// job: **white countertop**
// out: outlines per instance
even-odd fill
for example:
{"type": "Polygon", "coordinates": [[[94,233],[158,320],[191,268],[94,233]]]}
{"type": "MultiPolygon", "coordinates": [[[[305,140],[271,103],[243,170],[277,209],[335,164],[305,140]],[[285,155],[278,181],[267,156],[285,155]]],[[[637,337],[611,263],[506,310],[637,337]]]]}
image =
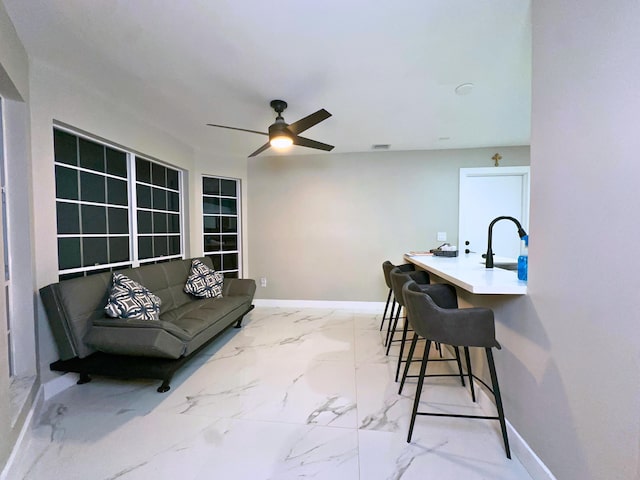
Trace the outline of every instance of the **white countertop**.
{"type": "MultiPolygon", "coordinates": [[[[452,284],[462,288],[474,294],[521,295],[527,295],[527,286],[526,282],[518,280],[516,271],[511,271],[498,268],[487,269],[484,264],[484,260],[479,254],[462,254],[457,257],[444,257],[418,254],[414,255],[405,254],[405,259],[429,272],[433,273],[452,284]]],[[[511,259],[503,259],[495,258],[493,262],[514,261],[511,259]]]]}

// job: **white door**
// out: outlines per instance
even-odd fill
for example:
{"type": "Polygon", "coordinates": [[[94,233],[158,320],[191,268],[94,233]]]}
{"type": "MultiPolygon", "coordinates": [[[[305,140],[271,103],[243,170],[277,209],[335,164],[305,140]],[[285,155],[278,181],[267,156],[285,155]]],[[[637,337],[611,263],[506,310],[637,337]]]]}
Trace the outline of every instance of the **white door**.
{"type": "MultiPolygon", "coordinates": [[[[529,210],[529,167],[491,167],[487,168],[460,168],[459,203],[459,230],[458,247],[462,255],[467,250],[481,254],[486,252],[488,240],[488,226],[493,219],[499,216],[511,216],[517,219],[528,234],[529,210]]],[[[493,232],[492,250],[495,256],[517,259],[520,249],[520,241],[516,225],[508,220],[501,220],[494,225],[493,232]]]]}

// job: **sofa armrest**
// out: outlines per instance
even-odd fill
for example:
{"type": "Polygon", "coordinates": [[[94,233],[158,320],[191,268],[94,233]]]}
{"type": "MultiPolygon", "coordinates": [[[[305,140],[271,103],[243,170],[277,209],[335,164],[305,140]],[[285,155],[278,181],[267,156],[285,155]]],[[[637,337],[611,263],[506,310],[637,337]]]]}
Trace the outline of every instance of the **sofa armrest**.
{"type": "Polygon", "coordinates": [[[250,279],[225,278],[224,281],[223,292],[223,296],[250,296],[252,301],[256,290],[256,284],[254,279],[250,279]]]}

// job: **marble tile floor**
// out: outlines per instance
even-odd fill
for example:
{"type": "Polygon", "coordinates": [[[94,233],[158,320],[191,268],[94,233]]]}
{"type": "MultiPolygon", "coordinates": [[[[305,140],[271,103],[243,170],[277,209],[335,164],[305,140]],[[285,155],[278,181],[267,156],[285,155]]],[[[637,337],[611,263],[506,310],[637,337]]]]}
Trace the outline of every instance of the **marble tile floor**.
{"type": "MultiPolygon", "coordinates": [[[[412,443],[405,443],[416,381],[410,379],[400,397],[394,378],[397,348],[386,358],[379,329],[380,316],[364,313],[319,309],[257,308],[246,317],[242,330],[230,329],[177,373],[167,394],[156,393],[159,382],[142,380],[123,381],[97,377],[89,384],[72,386],[43,404],[6,477],[12,480],[132,480],[287,479],[304,478],[335,480],[488,479],[531,479],[518,459],[507,460],[496,421],[418,417],[412,443]]],[[[429,379],[421,406],[443,411],[478,411],[468,392],[455,379],[429,379]]]]}

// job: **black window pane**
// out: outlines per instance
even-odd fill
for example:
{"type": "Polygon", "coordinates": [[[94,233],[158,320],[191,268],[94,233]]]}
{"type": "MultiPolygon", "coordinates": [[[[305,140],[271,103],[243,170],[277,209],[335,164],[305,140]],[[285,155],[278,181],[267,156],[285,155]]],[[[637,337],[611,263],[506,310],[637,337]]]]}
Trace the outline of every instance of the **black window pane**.
{"type": "Polygon", "coordinates": [[[79,199],[78,178],[78,170],[57,166],[55,167],[56,185],[56,198],[72,199],[75,200],[79,199]]]}
{"type": "Polygon", "coordinates": [[[169,254],[172,255],[177,255],[181,253],[180,244],[180,237],[178,236],[172,236],[170,237],[169,238],[169,254]]]}
{"type": "Polygon", "coordinates": [[[153,233],[167,233],[167,214],[154,212],[153,215],[153,233]]]}
{"type": "Polygon", "coordinates": [[[180,219],[179,215],[173,215],[169,214],[168,217],[168,229],[169,233],[180,233],[180,219]]]}
{"type": "Polygon", "coordinates": [[[228,199],[224,198],[222,199],[221,200],[221,213],[228,214],[237,214],[236,205],[236,200],[234,199],[228,199]]]}
{"type": "Polygon", "coordinates": [[[126,153],[106,147],[106,152],[107,172],[110,174],[122,177],[127,179],[127,170],[126,153]]]}
{"type": "Polygon", "coordinates": [[[147,183],[151,183],[151,163],[145,160],[139,159],[141,158],[136,158],[136,180],[142,182],[147,183]]]}
{"type": "Polygon", "coordinates": [[[219,199],[217,198],[203,197],[203,213],[208,214],[216,214],[220,213],[220,208],[219,199]]]}
{"type": "Polygon", "coordinates": [[[83,234],[105,234],[107,231],[106,212],[106,208],[102,206],[82,205],[81,210],[82,221],[81,222],[83,234]]]}
{"type": "Polygon", "coordinates": [[[154,252],[154,257],[165,256],[168,254],[168,238],[164,236],[153,236],[154,252]]]}
{"type": "Polygon", "coordinates": [[[237,250],[237,237],[234,235],[228,236],[230,235],[223,235],[222,237],[221,235],[222,246],[222,250],[228,251],[233,250],[237,250]]]}
{"type": "Polygon", "coordinates": [[[204,235],[204,250],[208,252],[213,251],[220,251],[222,248],[222,244],[219,235],[204,235]]]}
{"type": "Polygon", "coordinates": [[[152,237],[138,237],[138,253],[140,259],[151,258],[153,257],[153,244],[152,237]]]}
{"type": "Polygon", "coordinates": [[[58,238],[58,260],[59,270],[61,270],[81,267],[80,238],[58,238]]]}
{"type": "Polygon", "coordinates": [[[75,278],[77,278],[85,276],[85,272],[79,272],[71,273],[69,274],[59,275],[59,281],[67,280],[75,278]]]}
{"type": "Polygon", "coordinates": [[[123,180],[120,180],[112,178],[107,178],[107,192],[108,198],[107,203],[119,205],[128,205],[128,199],[127,182],[123,180]]]}
{"type": "Polygon", "coordinates": [[[81,186],[81,199],[85,201],[104,203],[106,198],[105,195],[105,176],[84,172],[80,172],[81,186]]]}
{"type": "Polygon", "coordinates": [[[235,254],[224,254],[223,257],[223,269],[226,270],[237,270],[238,268],[238,254],[233,253],[235,254]]]}
{"type": "Polygon", "coordinates": [[[57,216],[57,230],[58,234],[81,234],[80,229],[79,204],[74,204],[62,202],[56,202],[57,216]]]}
{"type": "Polygon", "coordinates": [[[175,192],[167,192],[167,210],[174,211],[179,211],[179,194],[175,192]]]}
{"type": "Polygon", "coordinates": [[[228,271],[224,273],[224,277],[227,278],[238,278],[238,271],[228,271]]]}
{"type": "Polygon", "coordinates": [[[219,233],[220,231],[220,217],[204,217],[204,232],[207,233],[219,233]]]}
{"type": "Polygon", "coordinates": [[[129,242],[128,237],[113,237],[109,239],[109,245],[110,263],[120,262],[129,260],[129,242]]]}
{"type": "Polygon", "coordinates": [[[167,169],[167,187],[175,190],[179,190],[179,174],[177,170],[167,169]]]}
{"type": "Polygon", "coordinates": [[[151,197],[151,189],[150,187],[138,184],[136,187],[137,203],[138,207],[143,208],[152,208],[151,197]]]}
{"type": "Polygon", "coordinates": [[[162,189],[154,188],[152,189],[153,203],[153,209],[160,210],[167,210],[167,191],[162,189]]]}
{"type": "Polygon", "coordinates": [[[152,184],[158,186],[166,187],[167,183],[166,178],[166,168],[156,163],[151,163],[152,177],[152,184]]]}
{"type": "Polygon", "coordinates": [[[236,189],[237,182],[234,180],[226,180],[222,179],[221,182],[221,195],[226,196],[230,196],[235,197],[237,196],[236,189]]]}
{"type": "Polygon", "coordinates": [[[108,208],[108,224],[109,226],[108,233],[113,234],[125,234],[129,233],[128,216],[128,209],[112,208],[108,208]]]}
{"type": "Polygon", "coordinates": [[[139,211],[137,216],[138,220],[138,233],[145,234],[153,233],[152,216],[151,212],[145,211],[139,211]]]}
{"type": "Polygon", "coordinates": [[[221,217],[222,225],[222,233],[237,233],[237,217],[221,217]]]}
{"type": "Polygon", "coordinates": [[[214,269],[217,270],[222,270],[222,256],[220,255],[207,255],[212,261],[214,269]]]}
{"type": "Polygon", "coordinates": [[[203,180],[203,194],[218,195],[220,194],[220,180],[213,178],[208,178],[204,177],[203,180]]]}
{"type": "Polygon", "coordinates": [[[107,246],[107,238],[100,237],[96,238],[83,238],[82,242],[83,246],[83,266],[90,266],[108,263],[107,246]]]}
{"type": "Polygon", "coordinates": [[[104,146],[82,138],[79,138],[80,166],[84,168],[101,172],[105,172],[104,146]]]}
{"type": "Polygon", "coordinates": [[[56,162],[64,163],[74,165],[78,165],[77,156],[77,136],[58,130],[54,130],[54,157],[56,162]]]}

